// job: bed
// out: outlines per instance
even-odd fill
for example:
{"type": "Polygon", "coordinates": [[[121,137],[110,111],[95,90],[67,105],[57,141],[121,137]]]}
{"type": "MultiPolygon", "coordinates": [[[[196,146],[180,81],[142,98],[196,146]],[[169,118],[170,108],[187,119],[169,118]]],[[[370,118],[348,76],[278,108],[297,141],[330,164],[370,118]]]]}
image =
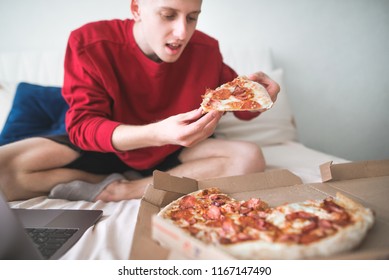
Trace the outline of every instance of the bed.
{"type": "MultiPolygon", "coordinates": [[[[237,51],[228,47],[222,48],[224,60],[241,74],[248,74],[261,68],[280,84],[282,89],[276,104],[272,109],[253,121],[247,122],[238,120],[228,114],[223,117],[215,133],[217,137],[228,139],[237,139],[251,141],[261,146],[267,162],[267,170],[274,169],[287,169],[301,178],[303,182],[320,182],[319,165],[329,161],[337,163],[348,161],[307,147],[298,141],[296,125],[293,120],[293,111],[288,101],[287,89],[283,80],[283,69],[273,69],[270,48],[262,47],[254,48],[253,46],[249,49],[237,51]]],[[[103,210],[103,217],[95,226],[90,228],[76,245],[64,255],[62,259],[94,259],[114,260],[129,259],[140,200],[135,200],[105,203],[101,202],[73,201],[58,199],[49,199],[46,195],[26,200],[9,202],[11,206],[17,208],[31,208],[98,209],[103,210]]],[[[64,52],[56,51],[9,53],[0,53],[0,132],[9,120],[8,116],[15,106],[13,103],[17,86],[21,82],[25,82],[40,86],[44,89],[48,86],[61,87],[63,76],[62,64],[64,52]]]]}

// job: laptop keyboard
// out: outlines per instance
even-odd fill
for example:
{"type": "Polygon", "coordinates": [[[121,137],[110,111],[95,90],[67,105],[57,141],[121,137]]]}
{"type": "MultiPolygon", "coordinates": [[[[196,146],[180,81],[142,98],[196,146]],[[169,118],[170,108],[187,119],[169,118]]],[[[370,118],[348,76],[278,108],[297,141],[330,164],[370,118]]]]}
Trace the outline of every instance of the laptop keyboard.
{"type": "Polygon", "coordinates": [[[62,245],[78,231],[78,229],[70,229],[48,228],[26,228],[27,234],[30,236],[34,243],[45,259],[49,259],[62,245]]]}

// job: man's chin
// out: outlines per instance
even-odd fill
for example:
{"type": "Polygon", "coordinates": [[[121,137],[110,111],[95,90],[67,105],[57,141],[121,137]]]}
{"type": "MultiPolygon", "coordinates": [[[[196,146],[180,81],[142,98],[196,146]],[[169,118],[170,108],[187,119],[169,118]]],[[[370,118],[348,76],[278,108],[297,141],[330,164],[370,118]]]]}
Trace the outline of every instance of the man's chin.
{"type": "Polygon", "coordinates": [[[171,50],[167,49],[166,51],[162,52],[161,53],[158,57],[163,61],[167,63],[172,63],[177,61],[180,57],[182,53],[182,48],[180,51],[172,52],[171,50]]]}

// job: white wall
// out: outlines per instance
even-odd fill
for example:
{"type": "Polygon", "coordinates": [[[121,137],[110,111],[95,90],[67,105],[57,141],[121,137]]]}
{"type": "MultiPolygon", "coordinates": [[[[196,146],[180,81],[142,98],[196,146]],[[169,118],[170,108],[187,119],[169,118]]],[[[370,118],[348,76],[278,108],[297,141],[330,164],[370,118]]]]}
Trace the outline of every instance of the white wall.
{"type": "MultiPolygon", "coordinates": [[[[203,10],[199,24],[200,29],[218,38],[221,44],[229,44],[237,40],[271,47],[276,67],[284,67],[286,78],[286,86],[296,117],[300,141],[310,147],[351,160],[378,159],[389,158],[389,53],[389,0],[241,0],[203,0],[203,10]]],[[[36,49],[64,49],[69,32],[80,25],[92,20],[115,18],[125,18],[129,16],[129,0],[0,0],[0,51],[12,51],[36,49]]]]}

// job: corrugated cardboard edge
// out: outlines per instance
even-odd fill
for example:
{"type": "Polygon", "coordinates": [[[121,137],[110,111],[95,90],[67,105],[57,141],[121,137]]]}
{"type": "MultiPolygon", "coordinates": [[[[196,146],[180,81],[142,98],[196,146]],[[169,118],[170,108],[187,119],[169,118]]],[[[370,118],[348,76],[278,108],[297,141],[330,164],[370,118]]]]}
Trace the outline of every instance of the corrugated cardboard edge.
{"type": "Polygon", "coordinates": [[[227,185],[226,182],[228,182],[228,187],[223,187],[222,191],[228,194],[232,194],[238,192],[246,192],[255,191],[261,189],[268,189],[281,187],[298,185],[302,184],[302,180],[297,176],[288,170],[284,169],[277,169],[264,172],[258,173],[247,174],[243,176],[232,176],[214,179],[202,180],[198,182],[200,189],[208,188],[214,186],[227,185]]]}
{"type": "Polygon", "coordinates": [[[222,191],[229,194],[237,192],[247,192],[260,189],[264,189],[296,185],[302,184],[302,180],[290,171],[282,169],[281,169],[264,172],[248,174],[243,176],[232,176],[202,180],[197,181],[193,179],[183,177],[183,178],[170,175],[167,173],[159,171],[155,171],[153,174],[154,178],[154,189],[182,194],[187,194],[202,189],[224,185],[228,182],[228,188],[223,188],[222,191]]]}
{"type": "Polygon", "coordinates": [[[336,164],[332,164],[332,162],[328,162],[320,165],[320,169],[322,180],[322,182],[326,182],[335,181],[356,179],[376,177],[384,176],[388,176],[389,172],[389,160],[375,160],[373,161],[363,161],[346,163],[336,164]]]}
{"type": "Polygon", "coordinates": [[[153,173],[153,184],[155,189],[182,194],[187,194],[198,190],[198,182],[195,180],[190,178],[180,177],[173,176],[167,173],[156,170],[153,173]]]}

